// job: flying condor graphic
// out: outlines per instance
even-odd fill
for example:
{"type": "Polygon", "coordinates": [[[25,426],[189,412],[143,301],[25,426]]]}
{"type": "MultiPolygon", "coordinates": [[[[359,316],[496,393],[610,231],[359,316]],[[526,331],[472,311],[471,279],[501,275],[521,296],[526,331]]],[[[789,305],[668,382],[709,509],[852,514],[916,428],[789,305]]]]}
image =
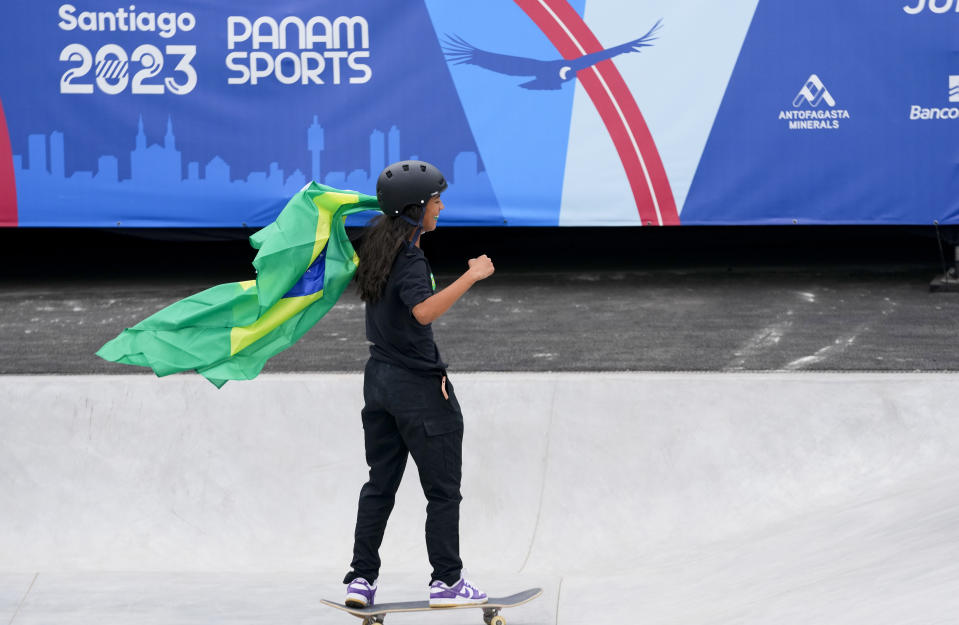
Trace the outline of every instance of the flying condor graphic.
{"type": "Polygon", "coordinates": [[[443,47],[444,54],[449,62],[456,64],[472,64],[502,74],[514,76],[534,76],[531,80],[518,86],[532,90],[559,90],[564,83],[572,80],[578,72],[604,60],[629,52],[640,52],[642,48],[651,46],[662,20],[658,20],[648,32],[638,39],[610,48],[583,55],[573,59],[560,59],[548,61],[502,54],[487,51],[477,48],[460,37],[453,35],[447,35],[443,47]]]}

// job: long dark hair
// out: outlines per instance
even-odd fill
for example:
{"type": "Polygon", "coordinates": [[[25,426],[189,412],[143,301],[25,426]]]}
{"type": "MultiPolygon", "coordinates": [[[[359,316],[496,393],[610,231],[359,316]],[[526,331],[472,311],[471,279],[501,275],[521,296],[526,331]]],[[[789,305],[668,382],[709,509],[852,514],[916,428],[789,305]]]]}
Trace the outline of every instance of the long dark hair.
{"type": "MultiPolygon", "coordinates": [[[[375,303],[382,297],[396,255],[409,244],[409,239],[416,227],[400,217],[392,217],[385,215],[378,215],[365,229],[358,253],[360,261],[355,277],[361,300],[367,303],[375,303]]],[[[417,206],[409,206],[402,213],[417,222],[423,209],[417,206]]]]}

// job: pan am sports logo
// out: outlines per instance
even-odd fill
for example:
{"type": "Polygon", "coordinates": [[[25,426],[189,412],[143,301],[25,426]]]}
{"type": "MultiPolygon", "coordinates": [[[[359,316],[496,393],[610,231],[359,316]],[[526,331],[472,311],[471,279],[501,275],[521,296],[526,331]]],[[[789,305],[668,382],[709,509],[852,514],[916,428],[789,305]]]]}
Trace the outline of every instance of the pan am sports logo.
{"type": "Polygon", "coordinates": [[[227,19],[227,44],[226,66],[233,73],[226,82],[231,85],[256,85],[262,82],[272,82],[286,85],[305,84],[365,84],[373,77],[370,63],[370,29],[367,20],[361,16],[340,16],[332,20],[324,16],[313,16],[305,20],[297,16],[286,16],[278,20],[270,16],[262,16],[251,21],[248,17],[231,15],[227,19]]]}
{"type": "Polygon", "coordinates": [[[780,110],[778,119],[788,121],[788,130],[834,130],[839,128],[840,120],[851,119],[848,110],[836,108],[836,101],[820,78],[815,74],[811,74],[792,101],[793,110],[780,110]],[[825,103],[826,107],[820,108],[821,103],[825,103]]]}
{"type": "MultiPolygon", "coordinates": [[[[925,107],[918,105],[911,105],[909,117],[910,121],[923,120],[955,120],[959,119],[959,106],[929,107],[925,107]]],[[[950,75],[948,78],[948,102],[959,102],[959,75],[950,75]]]]}

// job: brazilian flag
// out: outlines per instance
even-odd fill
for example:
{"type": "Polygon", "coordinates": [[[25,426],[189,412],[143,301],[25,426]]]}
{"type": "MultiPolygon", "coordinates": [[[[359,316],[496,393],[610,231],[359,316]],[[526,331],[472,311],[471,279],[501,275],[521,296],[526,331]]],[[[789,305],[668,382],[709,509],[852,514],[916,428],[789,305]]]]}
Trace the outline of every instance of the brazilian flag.
{"type": "Polygon", "coordinates": [[[359,260],[346,234],[344,223],[347,216],[358,212],[379,209],[377,198],[352,191],[343,191],[312,182],[291,199],[275,221],[250,237],[251,246],[259,251],[253,262],[257,272],[257,279],[219,285],[178,301],[123,332],[100,349],[96,354],[109,361],[151,367],[158,377],[194,369],[219,388],[229,380],[254,379],[268,359],[292,345],[332,308],[352,278],[359,260]]]}

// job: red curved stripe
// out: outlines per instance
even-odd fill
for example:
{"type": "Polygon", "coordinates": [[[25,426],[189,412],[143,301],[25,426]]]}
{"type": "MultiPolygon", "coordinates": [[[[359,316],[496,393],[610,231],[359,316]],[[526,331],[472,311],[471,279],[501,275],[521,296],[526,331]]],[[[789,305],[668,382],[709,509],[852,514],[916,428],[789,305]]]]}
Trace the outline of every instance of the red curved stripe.
{"type": "Polygon", "coordinates": [[[611,100],[595,74],[591,72],[583,72],[578,78],[588,93],[605,124],[627,174],[642,225],[660,225],[660,217],[653,202],[653,194],[656,188],[648,183],[641,163],[634,147],[611,100]]]}
{"type": "MultiPolygon", "coordinates": [[[[611,89],[616,100],[624,114],[643,155],[648,173],[657,198],[664,225],[674,225],[679,223],[675,202],[662,161],[650,132],[632,94],[612,60],[607,60],[596,65],[597,69],[611,89]]],[[[585,48],[587,53],[605,49],[582,19],[569,4],[567,0],[544,0],[547,4],[585,48]]]]}
{"type": "MultiPolygon", "coordinates": [[[[577,75],[594,104],[616,147],[631,187],[641,221],[645,225],[678,225],[679,221],[674,199],[660,156],[644,119],[624,80],[610,59],[594,65],[596,70],[582,70],[577,75]],[[612,98],[603,86],[600,77],[608,85],[612,98]],[[617,105],[625,118],[626,125],[616,109],[617,105]],[[635,140],[636,147],[629,136],[630,132],[635,140]],[[640,155],[645,165],[645,172],[640,159],[640,155]]],[[[514,0],[546,35],[564,58],[577,58],[583,54],[580,47],[587,53],[599,51],[604,48],[582,19],[566,0],[514,0]]]]}
{"type": "MultiPolygon", "coordinates": [[[[632,190],[641,221],[643,225],[660,224],[660,219],[656,212],[652,194],[655,188],[647,183],[639,158],[630,139],[622,118],[616,111],[615,105],[608,92],[604,89],[597,76],[592,70],[582,70],[577,75],[594,104],[618,152],[632,190]]],[[[583,54],[580,48],[564,29],[565,20],[560,25],[539,0],[517,0],[517,2],[537,24],[550,40],[564,58],[577,58],[583,54]]],[[[580,40],[579,44],[587,53],[603,49],[591,35],[587,40],[580,40]]],[[[610,60],[600,64],[613,64],[610,60]]]]}
{"type": "Polygon", "coordinates": [[[0,103],[0,227],[18,226],[17,200],[15,178],[12,155],[12,151],[1,100],[0,103]]]}

